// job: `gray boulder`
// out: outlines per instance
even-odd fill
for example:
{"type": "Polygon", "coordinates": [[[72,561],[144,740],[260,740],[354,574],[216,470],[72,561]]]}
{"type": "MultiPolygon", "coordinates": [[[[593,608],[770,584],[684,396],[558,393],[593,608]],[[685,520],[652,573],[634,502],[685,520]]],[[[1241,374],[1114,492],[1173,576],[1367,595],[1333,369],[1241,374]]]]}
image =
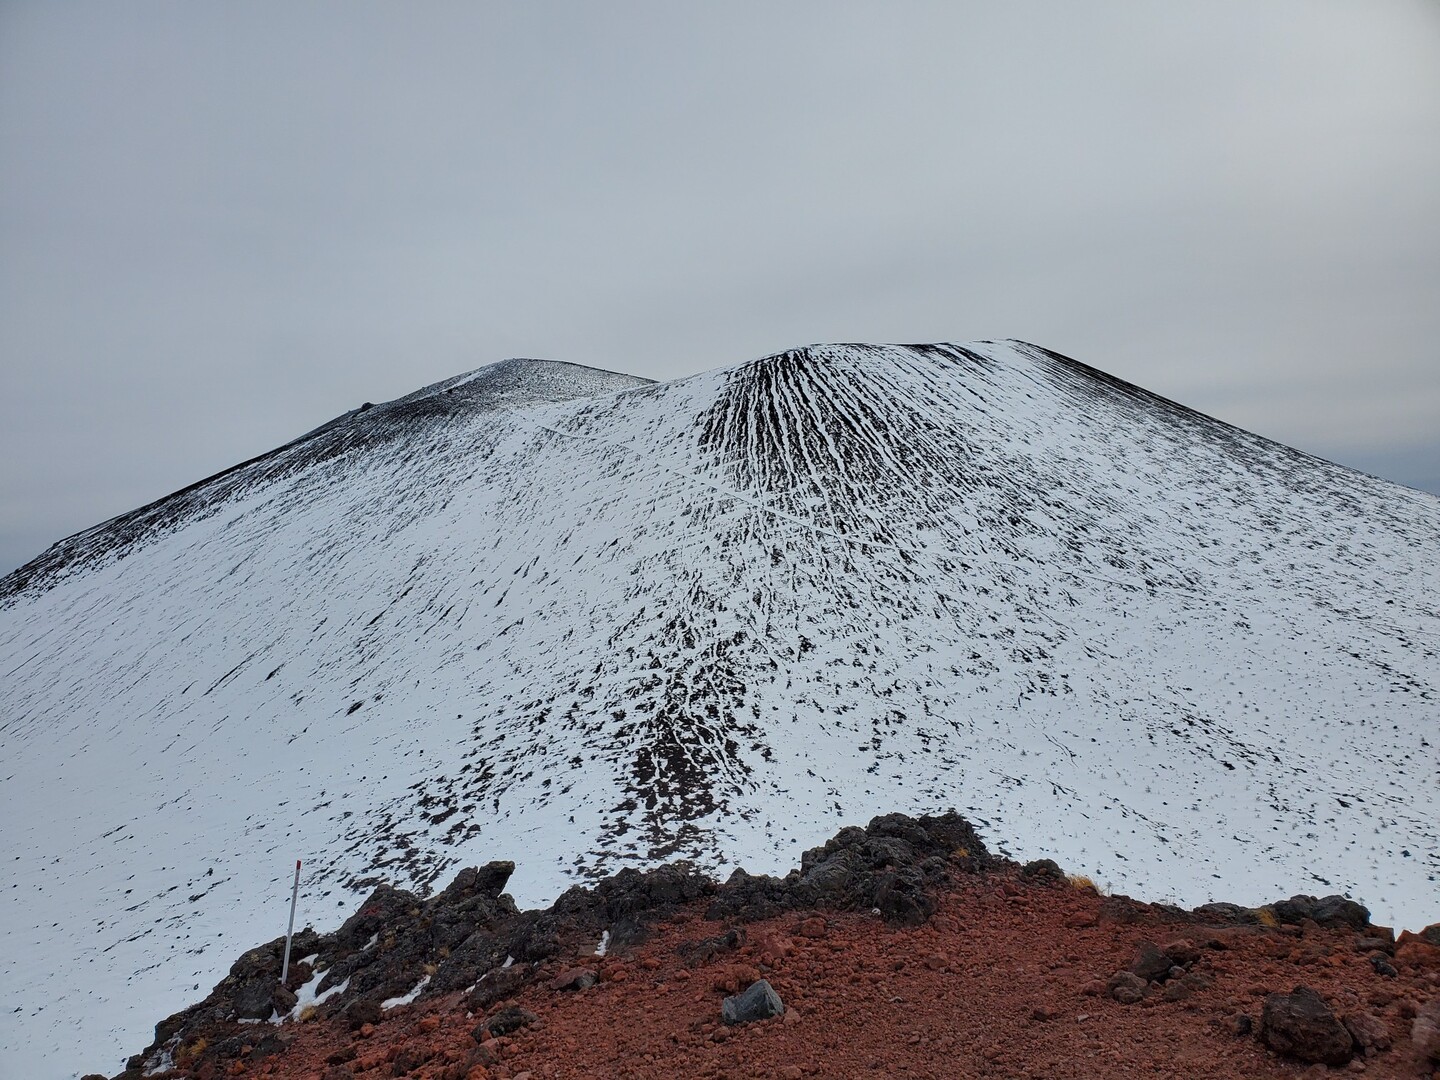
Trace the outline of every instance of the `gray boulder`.
{"type": "Polygon", "coordinates": [[[726,997],[722,1003],[722,1019],[728,1026],[767,1019],[784,1014],[784,1006],[778,994],[767,980],[761,979],[740,994],[726,997]]]}

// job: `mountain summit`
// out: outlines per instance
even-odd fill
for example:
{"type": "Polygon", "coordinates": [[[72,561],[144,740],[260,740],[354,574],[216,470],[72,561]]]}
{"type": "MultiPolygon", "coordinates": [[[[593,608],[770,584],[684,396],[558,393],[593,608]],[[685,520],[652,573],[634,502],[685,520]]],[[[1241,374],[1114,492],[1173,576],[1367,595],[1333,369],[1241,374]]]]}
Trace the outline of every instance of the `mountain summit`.
{"type": "Polygon", "coordinates": [[[664,384],[548,361],[510,360],[341,417],[281,448],[62,542],[0,583],[0,743],[3,747],[4,981],[21,1009],[0,1021],[5,1060],[85,1065],[126,1045],[221,976],[237,946],[282,930],[294,858],[305,860],[301,921],[332,921],[376,880],[424,891],[457,866],[514,858],[521,903],[548,901],[571,881],[681,857],[713,869],[779,870],[838,828],[886,812],[959,808],[1009,855],[1053,858],[1107,886],[1158,899],[1258,903],[1294,892],[1350,892],[1384,921],[1417,926],[1432,915],[1439,871],[1440,499],[1318,460],[1179,406],[1058,354],[1017,341],[965,345],[815,346],[664,384]]]}

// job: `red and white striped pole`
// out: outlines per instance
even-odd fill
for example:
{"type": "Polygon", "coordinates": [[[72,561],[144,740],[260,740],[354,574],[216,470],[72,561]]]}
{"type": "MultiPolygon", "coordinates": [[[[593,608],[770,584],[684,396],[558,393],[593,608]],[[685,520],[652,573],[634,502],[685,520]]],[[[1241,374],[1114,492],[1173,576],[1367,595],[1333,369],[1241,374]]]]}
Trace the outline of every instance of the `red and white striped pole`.
{"type": "Polygon", "coordinates": [[[283,986],[288,976],[288,971],[293,933],[293,927],[298,896],[298,888],[301,866],[301,861],[297,860],[295,867],[295,874],[292,892],[292,902],[287,930],[281,979],[280,981],[283,986]]]}

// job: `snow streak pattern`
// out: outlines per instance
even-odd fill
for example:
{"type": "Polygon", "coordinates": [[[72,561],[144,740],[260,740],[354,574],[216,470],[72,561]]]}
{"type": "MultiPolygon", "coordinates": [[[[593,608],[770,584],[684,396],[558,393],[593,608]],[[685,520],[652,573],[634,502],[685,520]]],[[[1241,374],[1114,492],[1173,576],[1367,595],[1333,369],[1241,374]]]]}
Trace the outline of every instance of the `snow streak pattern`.
{"type": "Polygon", "coordinates": [[[1,855],[15,885],[4,898],[0,973],[22,1010],[0,1020],[0,1058],[11,1071],[114,1069],[155,1020],[208,990],[240,949],[282,931],[294,858],[305,859],[305,917],[328,926],[375,880],[426,889],[460,866],[513,857],[520,902],[546,902],[569,883],[629,865],[685,857],[723,872],[786,870],[809,845],[880,812],[961,809],[1007,854],[1050,858],[1150,900],[1262,902],[1297,891],[1350,892],[1400,926],[1432,921],[1440,866],[1440,758],[1435,747],[1440,656],[1440,500],[1301,455],[1025,343],[812,347],[664,385],[546,361],[509,361],[343,417],[283,448],[62,543],[0,584],[1,855]]]}

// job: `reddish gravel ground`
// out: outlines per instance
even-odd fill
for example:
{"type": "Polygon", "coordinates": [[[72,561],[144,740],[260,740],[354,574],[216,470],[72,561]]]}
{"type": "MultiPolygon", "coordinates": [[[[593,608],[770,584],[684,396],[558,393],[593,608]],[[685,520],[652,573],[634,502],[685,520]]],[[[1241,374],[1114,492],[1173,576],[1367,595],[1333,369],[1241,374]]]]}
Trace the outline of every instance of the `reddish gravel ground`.
{"type": "Polygon", "coordinates": [[[1440,1077],[1440,1068],[1421,1058],[1410,1037],[1416,1009],[1440,997],[1440,949],[1414,940],[1396,950],[1393,976],[1378,974],[1356,932],[1308,927],[1209,927],[1171,911],[1062,884],[1028,884],[1012,873],[961,883],[937,895],[938,913],[921,928],[894,928],[867,914],[791,914],[743,926],[744,943],[698,963],[692,946],[730,928],[703,918],[704,903],[682,910],[624,956],[572,956],[509,1002],[535,1013],[537,1021],[498,1039],[487,1039],[461,993],[394,1009],[356,1033],[335,1020],[316,1020],[287,1027],[296,1037],[289,1050],[244,1069],[249,1074],[301,1080],[410,1076],[444,1080],[704,1077],[709,1078],[895,1077],[1118,1078],[1287,1078],[1357,1072],[1379,1077],[1440,1077]],[[1315,988],[1340,1016],[1359,1017],[1389,1045],[1337,1068],[1284,1061],[1244,1028],[1258,1025],[1264,996],[1304,985],[1315,988]],[[1178,939],[1190,941],[1200,954],[1184,987],[1127,1006],[1111,997],[1105,982],[1133,962],[1143,939],[1164,946],[1178,939]],[[784,1016],[731,1028],[720,1022],[721,999],[764,976],[787,1006],[784,1016]],[[579,964],[596,970],[600,984],[580,991],[554,989],[552,976],[579,964]]]}

